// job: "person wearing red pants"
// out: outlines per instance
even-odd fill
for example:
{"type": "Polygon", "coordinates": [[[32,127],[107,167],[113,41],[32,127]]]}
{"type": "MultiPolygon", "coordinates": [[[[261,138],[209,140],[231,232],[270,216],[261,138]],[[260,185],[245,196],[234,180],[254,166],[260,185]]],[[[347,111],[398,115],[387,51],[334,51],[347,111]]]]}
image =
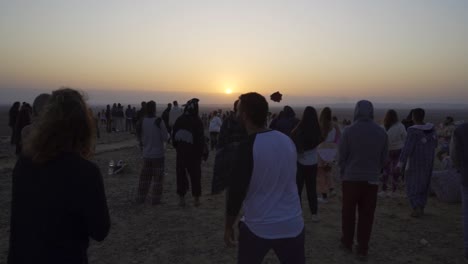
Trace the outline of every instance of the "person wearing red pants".
{"type": "Polygon", "coordinates": [[[356,209],[358,213],[357,234],[357,253],[359,258],[363,259],[367,258],[369,244],[375,212],[379,179],[379,175],[381,172],[388,154],[388,138],[384,129],[383,129],[373,121],[373,106],[371,102],[363,100],[356,104],[354,116],[354,124],[344,130],[339,145],[339,163],[341,176],[343,181],[342,190],[343,194],[342,215],[342,236],[341,241],[342,247],[349,251],[352,251],[355,229],[356,209]]]}

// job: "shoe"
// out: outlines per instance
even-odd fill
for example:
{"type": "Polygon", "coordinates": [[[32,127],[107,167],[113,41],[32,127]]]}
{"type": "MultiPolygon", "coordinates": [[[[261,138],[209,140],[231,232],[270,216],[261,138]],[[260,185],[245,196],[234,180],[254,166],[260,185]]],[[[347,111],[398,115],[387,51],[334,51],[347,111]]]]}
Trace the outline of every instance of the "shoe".
{"type": "Polygon", "coordinates": [[[386,191],[382,191],[378,193],[378,196],[382,198],[384,198],[388,196],[388,195],[386,191]]]}
{"type": "Polygon", "coordinates": [[[320,219],[318,215],[316,214],[312,214],[311,218],[312,222],[316,223],[320,222],[320,219]]]}
{"type": "Polygon", "coordinates": [[[200,205],[200,201],[199,197],[194,197],[194,205],[195,207],[199,207],[200,205]]]}
{"type": "Polygon", "coordinates": [[[326,198],[319,197],[318,199],[317,197],[317,201],[320,203],[324,204],[328,203],[328,199],[326,198]]]}
{"type": "Polygon", "coordinates": [[[185,197],[184,196],[180,196],[179,199],[179,206],[181,207],[185,207],[185,197]]]}

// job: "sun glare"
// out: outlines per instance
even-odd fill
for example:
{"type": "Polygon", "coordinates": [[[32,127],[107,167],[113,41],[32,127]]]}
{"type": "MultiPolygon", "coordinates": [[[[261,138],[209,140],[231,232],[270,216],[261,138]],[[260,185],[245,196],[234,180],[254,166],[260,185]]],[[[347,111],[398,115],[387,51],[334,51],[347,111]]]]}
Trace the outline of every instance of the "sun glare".
{"type": "Polygon", "coordinates": [[[225,90],[225,94],[232,94],[232,89],[228,88],[225,90]]]}

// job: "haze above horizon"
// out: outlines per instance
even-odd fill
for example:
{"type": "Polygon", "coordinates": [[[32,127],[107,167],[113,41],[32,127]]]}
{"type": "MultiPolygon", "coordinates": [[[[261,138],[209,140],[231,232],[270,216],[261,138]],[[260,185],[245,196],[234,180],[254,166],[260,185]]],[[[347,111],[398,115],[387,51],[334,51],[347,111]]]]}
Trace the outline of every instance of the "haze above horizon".
{"type": "Polygon", "coordinates": [[[184,101],[196,96],[205,104],[231,104],[240,93],[256,91],[267,96],[277,90],[284,94],[284,104],[301,105],[315,102],[321,104],[350,104],[363,97],[381,103],[417,104],[421,103],[464,104],[468,94],[468,1],[454,0],[373,1],[369,0],[347,1],[226,1],[222,0],[200,1],[57,1],[0,1],[0,104],[7,104],[13,101],[31,101],[38,93],[49,92],[62,86],[77,88],[88,94],[90,103],[97,104],[116,102],[135,103],[150,98],[159,102],[184,101]]]}

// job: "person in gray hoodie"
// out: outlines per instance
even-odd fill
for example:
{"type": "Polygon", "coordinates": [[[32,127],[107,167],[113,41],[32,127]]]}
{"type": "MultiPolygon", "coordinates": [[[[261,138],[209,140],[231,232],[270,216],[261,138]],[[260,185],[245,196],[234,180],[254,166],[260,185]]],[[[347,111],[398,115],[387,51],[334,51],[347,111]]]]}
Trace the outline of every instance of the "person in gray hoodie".
{"type": "Polygon", "coordinates": [[[450,152],[450,156],[452,160],[455,167],[459,170],[461,177],[462,190],[463,224],[464,239],[465,259],[468,259],[468,151],[468,123],[464,123],[455,129],[451,140],[450,152]]]}
{"type": "Polygon", "coordinates": [[[342,230],[341,247],[348,251],[352,251],[355,229],[356,207],[358,211],[357,236],[357,253],[359,258],[367,258],[368,248],[375,212],[379,179],[383,167],[388,154],[388,143],[386,131],[373,121],[374,115],[374,111],[372,103],[363,99],[356,104],[354,115],[354,123],[343,131],[339,144],[339,153],[338,162],[339,164],[342,181],[342,230]]]}

